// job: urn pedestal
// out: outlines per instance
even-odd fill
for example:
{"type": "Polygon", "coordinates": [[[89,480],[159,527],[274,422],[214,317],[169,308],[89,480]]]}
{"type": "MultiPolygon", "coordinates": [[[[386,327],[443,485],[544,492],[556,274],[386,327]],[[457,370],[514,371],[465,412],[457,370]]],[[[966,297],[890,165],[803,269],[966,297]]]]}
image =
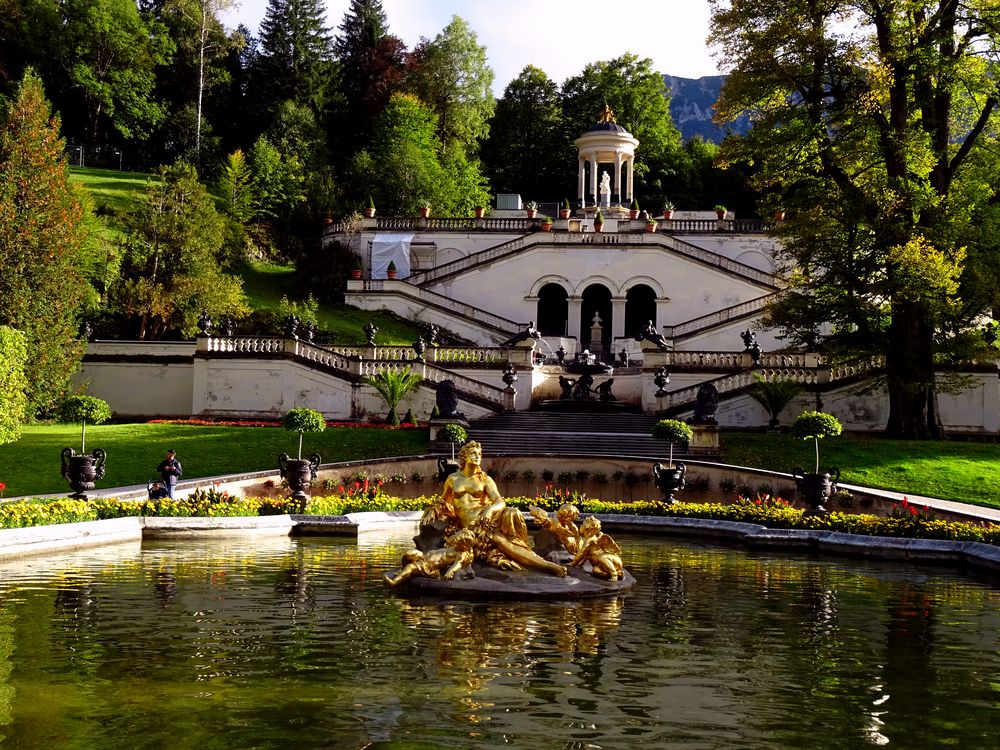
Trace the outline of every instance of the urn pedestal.
{"type": "Polygon", "coordinates": [[[292,492],[291,497],[297,500],[305,501],[309,498],[305,491],[316,478],[318,467],[321,462],[320,454],[312,454],[309,459],[290,459],[287,454],[281,453],[278,458],[280,473],[281,477],[287,480],[289,488],[292,492]]]}
{"type": "Polygon", "coordinates": [[[823,514],[827,513],[824,503],[837,489],[840,473],[839,468],[831,468],[825,473],[806,473],[803,468],[797,467],[792,472],[800,498],[807,504],[806,514],[823,514]]]}
{"type": "Polygon", "coordinates": [[[95,489],[95,482],[103,478],[105,471],[106,452],[98,447],[90,455],[84,454],[76,454],[72,448],[64,448],[61,454],[61,472],[63,477],[67,479],[73,492],[70,497],[76,499],[87,500],[87,492],[95,489]]]}

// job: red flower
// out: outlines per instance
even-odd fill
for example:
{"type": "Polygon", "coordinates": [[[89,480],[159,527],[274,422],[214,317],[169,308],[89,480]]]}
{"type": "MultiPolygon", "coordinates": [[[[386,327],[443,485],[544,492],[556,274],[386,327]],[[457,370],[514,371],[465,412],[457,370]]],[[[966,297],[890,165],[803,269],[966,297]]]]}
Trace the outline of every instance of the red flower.
{"type": "Polygon", "coordinates": [[[2,482],[0,482],[0,491],[2,491],[6,489],[6,484],[2,482]]]}

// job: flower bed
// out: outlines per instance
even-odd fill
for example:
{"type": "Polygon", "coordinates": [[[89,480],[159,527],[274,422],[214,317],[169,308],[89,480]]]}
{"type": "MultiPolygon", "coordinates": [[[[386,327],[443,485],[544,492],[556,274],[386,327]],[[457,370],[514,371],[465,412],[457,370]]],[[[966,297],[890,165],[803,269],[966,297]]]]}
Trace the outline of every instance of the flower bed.
{"type": "MultiPolygon", "coordinates": [[[[887,516],[833,512],[826,515],[807,515],[779,498],[759,497],[729,504],[709,503],[688,503],[666,504],[659,500],[615,501],[588,498],[581,493],[547,489],[545,493],[534,497],[513,497],[507,499],[508,504],[526,510],[531,504],[551,511],[570,501],[585,513],[714,519],[757,524],[770,528],[824,530],[863,535],[980,542],[1000,545],[1000,526],[937,520],[928,510],[903,501],[887,516]]],[[[310,497],[305,503],[289,498],[242,498],[214,488],[196,490],[190,497],[176,499],[120,501],[114,498],[100,498],[87,502],[65,499],[50,501],[23,501],[0,505],[0,528],[16,528],[137,516],[184,517],[222,517],[295,514],[336,516],[365,511],[421,511],[432,501],[431,497],[401,498],[385,494],[380,483],[364,481],[338,487],[336,495],[310,497]]]]}
{"type": "MultiPolygon", "coordinates": [[[[217,420],[188,418],[190,419],[158,419],[148,420],[147,424],[165,424],[195,426],[259,427],[282,427],[282,420],[217,420]]],[[[413,424],[407,423],[396,425],[374,422],[327,421],[325,425],[329,428],[357,428],[390,430],[413,429],[426,429],[427,424],[413,424]]]]}

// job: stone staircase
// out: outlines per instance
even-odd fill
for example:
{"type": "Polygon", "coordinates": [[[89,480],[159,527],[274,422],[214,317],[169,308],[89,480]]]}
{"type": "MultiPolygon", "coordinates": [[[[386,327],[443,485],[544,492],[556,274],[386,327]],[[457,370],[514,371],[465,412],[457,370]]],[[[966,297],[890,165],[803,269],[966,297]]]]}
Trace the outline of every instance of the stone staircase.
{"type": "MultiPolygon", "coordinates": [[[[669,451],[665,443],[652,439],[650,432],[658,417],[636,413],[606,412],[600,413],[533,411],[523,411],[490,416],[469,423],[469,438],[482,443],[486,457],[502,455],[538,455],[553,454],[623,456],[665,459],[669,451]]],[[[684,459],[695,458],[683,451],[683,446],[675,446],[674,457],[684,459]]]]}

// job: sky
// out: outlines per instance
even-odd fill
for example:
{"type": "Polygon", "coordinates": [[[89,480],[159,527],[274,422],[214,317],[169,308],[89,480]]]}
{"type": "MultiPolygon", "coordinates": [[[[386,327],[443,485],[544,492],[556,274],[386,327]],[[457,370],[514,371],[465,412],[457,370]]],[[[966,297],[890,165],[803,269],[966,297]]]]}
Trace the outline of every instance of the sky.
{"type": "MultiPolygon", "coordinates": [[[[652,60],[655,71],[680,77],[695,78],[719,73],[704,41],[708,34],[710,13],[707,0],[637,0],[619,5],[612,0],[381,0],[389,23],[389,32],[401,38],[410,49],[423,37],[434,39],[456,14],[466,20],[486,49],[489,62],[495,73],[494,92],[497,97],[528,63],[541,69],[560,86],[567,78],[580,74],[587,63],[612,59],[629,51],[652,60]]],[[[242,22],[256,33],[268,0],[242,0],[239,5],[222,16],[224,23],[231,28],[242,22]]],[[[327,11],[327,23],[335,32],[349,6],[349,0],[324,0],[327,11]]]]}

